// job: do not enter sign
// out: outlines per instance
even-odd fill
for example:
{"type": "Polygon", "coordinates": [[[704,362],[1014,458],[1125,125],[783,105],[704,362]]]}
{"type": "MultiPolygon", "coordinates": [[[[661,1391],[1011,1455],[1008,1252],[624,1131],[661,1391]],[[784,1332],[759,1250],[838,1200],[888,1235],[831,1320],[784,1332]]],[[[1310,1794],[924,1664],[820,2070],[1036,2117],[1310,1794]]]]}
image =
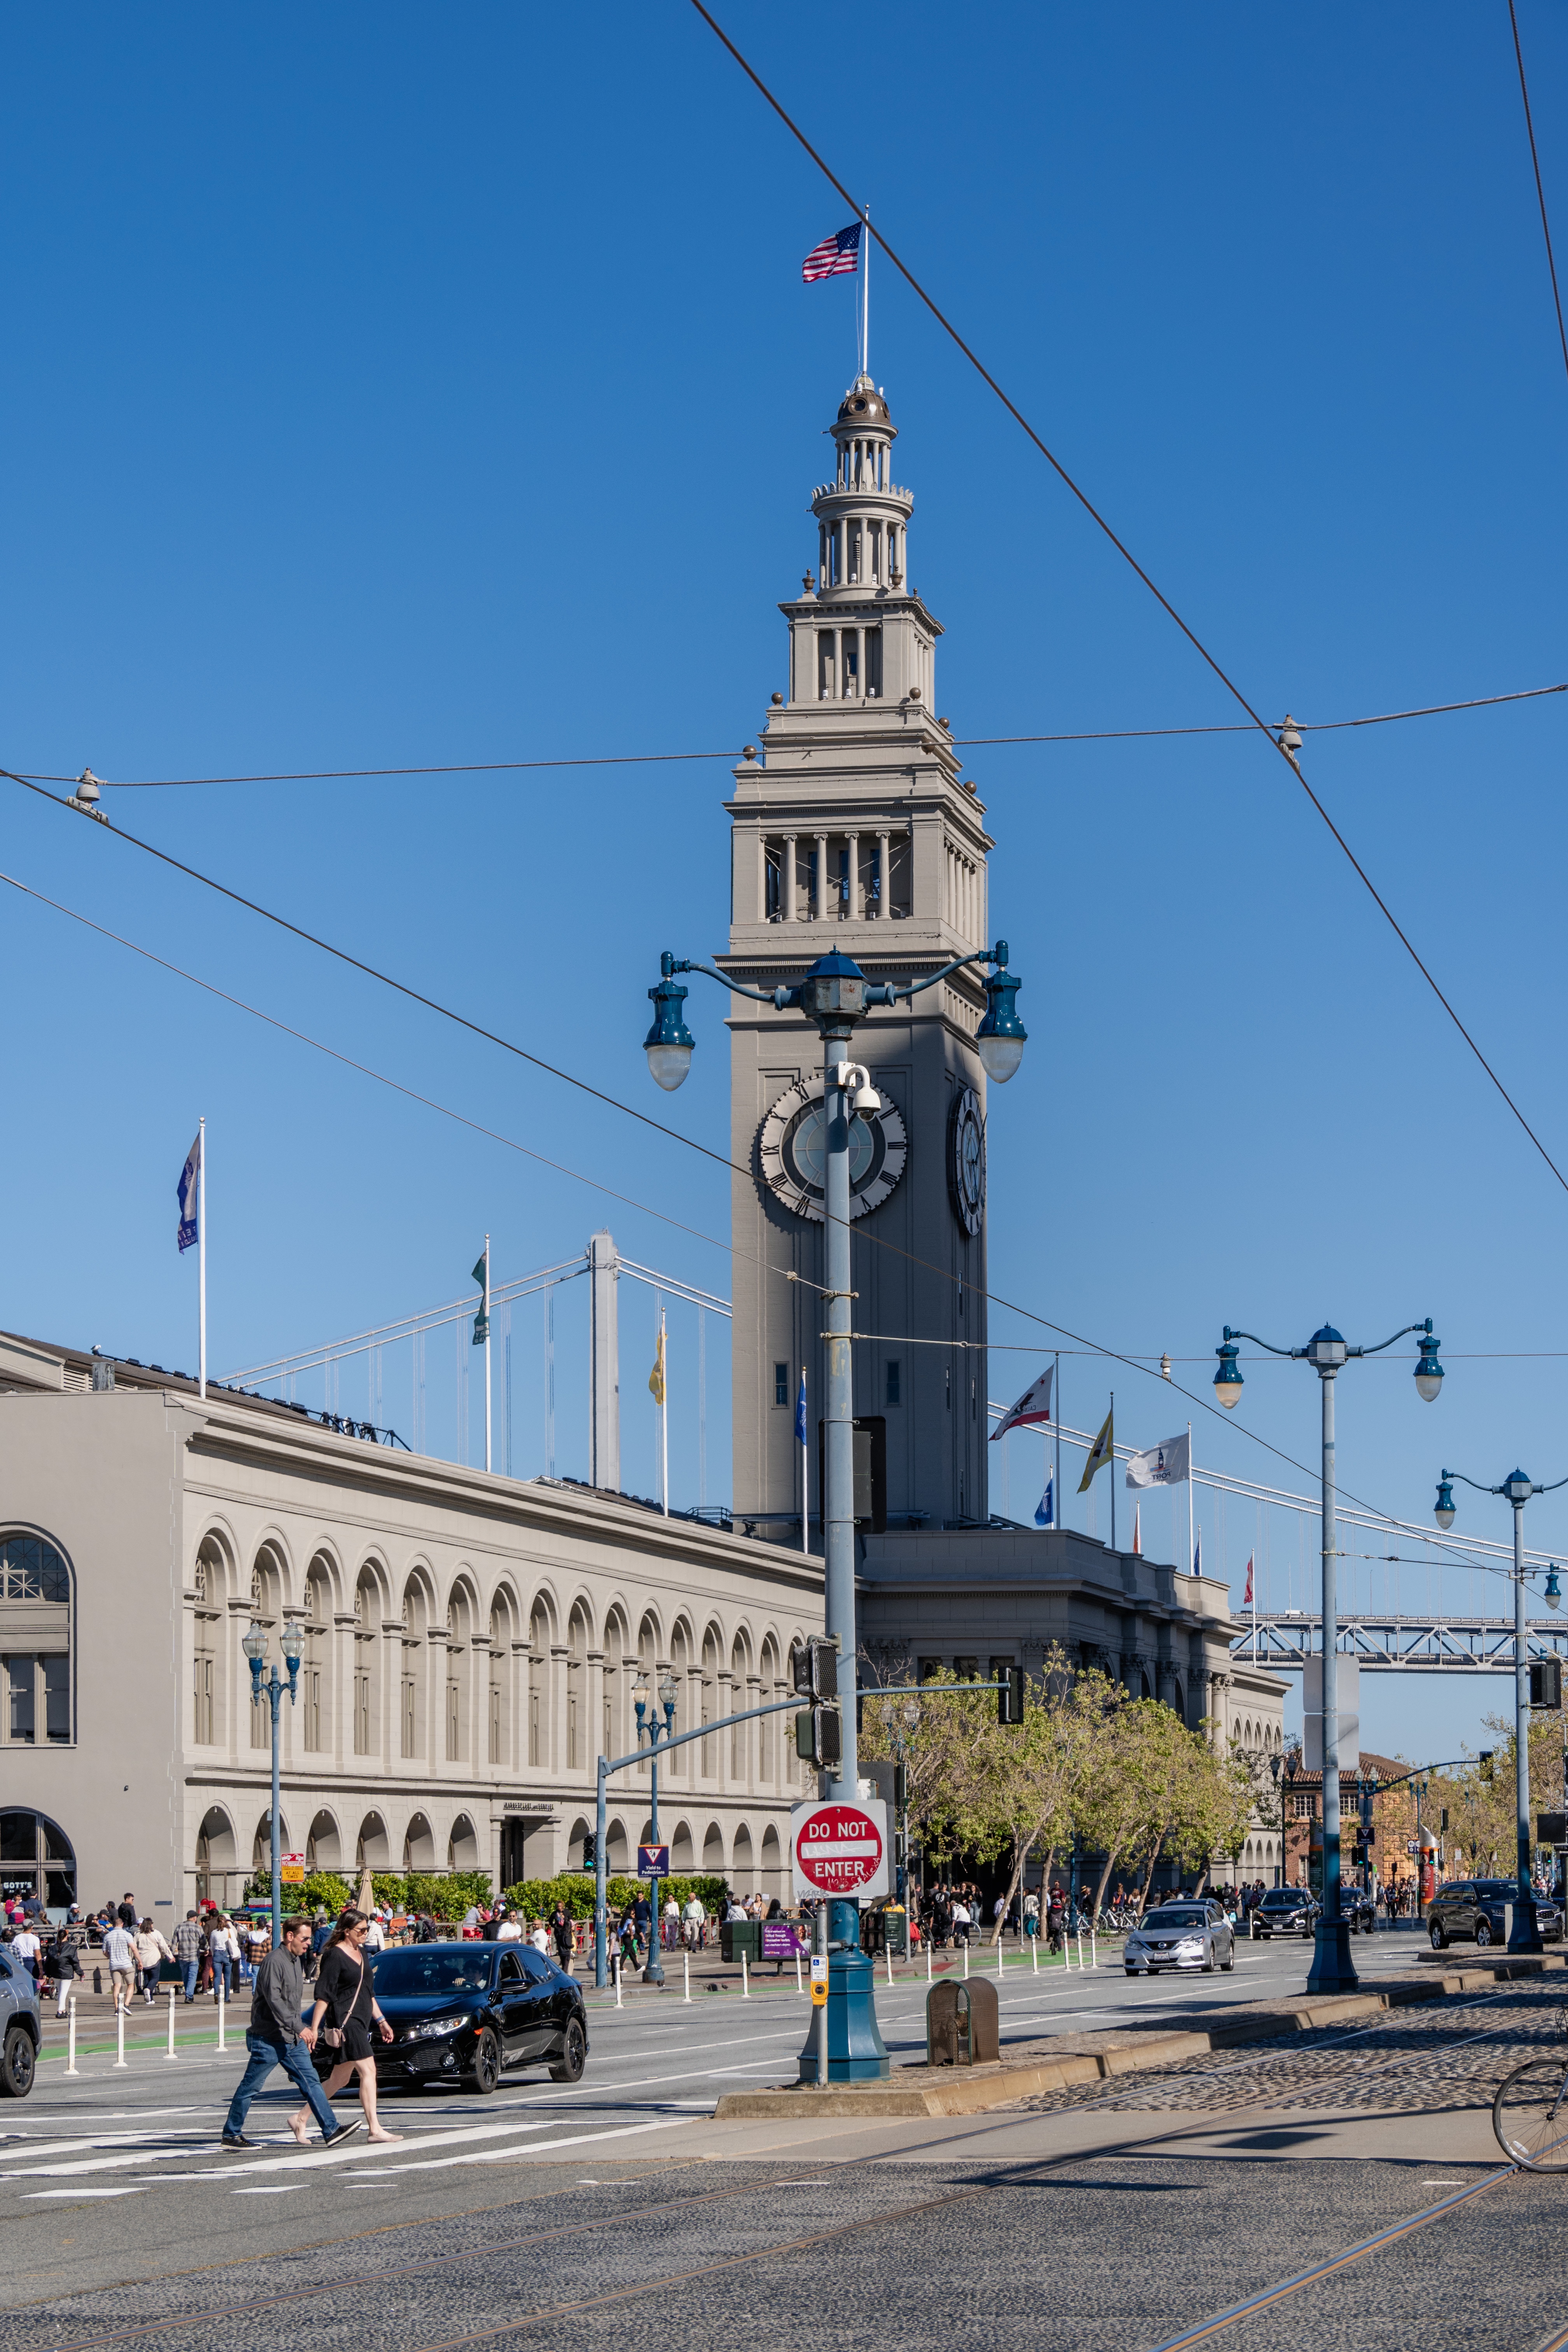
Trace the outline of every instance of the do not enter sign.
{"type": "Polygon", "coordinates": [[[883,1801],[870,1799],[853,1803],[832,1801],[798,1805],[792,1811],[792,1843],[794,1889],[796,1897],[877,1895],[889,1892],[887,1809],[883,1801]]]}

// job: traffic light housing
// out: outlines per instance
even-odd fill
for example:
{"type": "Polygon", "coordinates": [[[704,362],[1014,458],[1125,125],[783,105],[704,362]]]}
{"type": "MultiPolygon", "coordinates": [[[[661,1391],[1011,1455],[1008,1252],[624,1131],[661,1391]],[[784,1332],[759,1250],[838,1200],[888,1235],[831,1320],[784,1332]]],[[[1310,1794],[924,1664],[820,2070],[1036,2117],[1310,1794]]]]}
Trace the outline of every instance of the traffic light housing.
{"type": "Polygon", "coordinates": [[[583,1844],[583,1855],[582,1866],[584,1872],[595,1870],[597,1861],[596,1832],[589,1832],[584,1834],[583,1844]]]}
{"type": "Polygon", "coordinates": [[[893,1785],[895,1811],[900,1814],[907,1810],[909,1800],[909,1772],[907,1763],[899,1760],[894,1767],[893,1785]]]}
{"type": "Polygon", "coordinates": [[[807,1643],[793,1653],[794,1688],[797,1696],[816,1701],[833,1701],[838,1697],[837,1651],[836,1643],[825,1637],[812,1636],[807,1643]]]}
{"type": "Polygon", "coordinates": [[[1489,1783],[1493,1778],[1493,1759],[1494,1751],[1479,1751],[1478,1760],[1481,1780],[1489,1783]]]}
{"type": "Polygon", "coordinates": [[[799,1759],[818,1769],[835,1769],[842,1761],[842,1719],[837,1706],[816,1705],[799,1711],[795,1719],[796,1752],[799,1759]]]}
{"type": "Polygon", "coordinates": [[[1024,1717],[1024,1679],[1022,1668],[1008,1667],[1002,1670],[997,1693],[997,1720],[999,1725],[1005,1726],[1021,1724],[1024,1717]]]}
{"type": "Polygon", "coordinates": [[[1560,1659],[1553,1657],[1531,1662],[1530,1665],[1530,1705],[1533,1709],[1557,1710],[1562,1708],[1562,1667],[1560,1659]]]}

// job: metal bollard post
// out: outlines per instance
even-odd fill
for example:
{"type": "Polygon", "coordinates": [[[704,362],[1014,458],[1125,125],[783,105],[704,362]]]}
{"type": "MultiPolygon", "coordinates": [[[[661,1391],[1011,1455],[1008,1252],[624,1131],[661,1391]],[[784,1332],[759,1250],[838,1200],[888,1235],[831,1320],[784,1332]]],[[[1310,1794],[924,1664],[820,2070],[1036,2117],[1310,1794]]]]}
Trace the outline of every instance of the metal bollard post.
{"type": "Polygon", "coordinates": [[[893,1976],[892,1955],[890,1944],[884,1948],[887,1965],[887,1977],[889,1989],[893,1986],[893,1976]]]}
{"type": "Polygon", "coordinates": [[[170,2060],[175,2059],[176,2055],[174,2042],[175,2012],[175,1987],[170,1986],[169,1991],[168,2027],[166,2058],[170,2060]]]}
{"type": "Polygon", "coordinates": [[[801,1963],[801,1955],[797,1946],[795,1957],[795,1963],[796,1970],[797,1985],[797,1996],[804,1990],[801,1963]]]}
{"type": "Polygon", "coordinates": [[[116,2011],[117,2025],[117,2056],[114,2065],[116,2069],[121,2070],[125,2068],[127,2063],[124,2053],[124,2007],[117,2001],[116,2011]]]}
{"type": "Polygon", "coordinates": [[[1090,1964],[1091,1969],[1097,1969],[1098,1964],[1097,1958],[1095,1930],[1091,1926],[1090,1936],[1090,1964]]]}
{"type": "Polygon", "coordinates": [[[1078,1963],[1080,1973],[1084,1966],[1082,1946],[1083,1941],[1081,1927],[1077,1931],[1078,1963]]]}
{"type": "Polygon", "coordinates": [[[926,1953],[928,1964],[928,1985],[933,1981],[933,1946],[928,1936],[926,1946],[926,1953]]]}
{"type": "Polygon", "coordinates": [[[684,2001],[689,2004],[690,2000],[689,1983],[689,1948],[683,1948],[683,1956],[684,2001]]]}
{"type": "Polygon", "coordinates": [[[623,2006],[622,1996],[622,1956],[617,1948],[615,1961],[616,2003],[618,2010],[623,2006]]]}
{"type": "Polygon", "coordinates": [[[1029,1938],[1030,1943],[1032,1965],[1032,1974],[1037,1976],[1037,1961],[1038,1936],[1037,1934],[1029,1938]]]}
{"type": "Polygon", "coordinates": [[[963,1947],[963,1977],[966,1981],[969,1975],[969,1944],[966,1937],[963,1947]]]}
{"type": "Polygon", "coordinates": [[[997,1946],[998,1960],[998,1974],[1000,1979],[1003,1975],[1005,1958],[1003,1935],[999,1930],[997,1946]]]}
{"type": "Polygon", "coordinates": [[[747,1959],[743,1950],[741,1956],[741,1961],[742,1976],[742,1999],[749,1999],[749,1983],[747,1959]]]}
{"type": "Polygon", "coordinates": [[[217,2050],[222,2054],[226,2049],[225,2025],[226,2021],[226,2005],[221,1981],[217,1990],[217,2050]]]}
{"type": "Polygon", "coordinates": [[[76,2063],[77,2003],[74,1994],[68,1997],[68,2065],[64,2071],[67,2075],[76,2075],[80,2074],[76,2063]]]}

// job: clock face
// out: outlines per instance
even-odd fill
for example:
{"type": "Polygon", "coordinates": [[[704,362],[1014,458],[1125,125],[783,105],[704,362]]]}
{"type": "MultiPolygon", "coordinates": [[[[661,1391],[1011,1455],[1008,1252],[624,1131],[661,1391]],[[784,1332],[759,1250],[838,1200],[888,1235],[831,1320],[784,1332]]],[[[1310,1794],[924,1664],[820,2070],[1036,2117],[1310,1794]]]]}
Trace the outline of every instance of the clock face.
{"type": "MultiPolygon", "coordinates": [[[[759,1143],[763,1176],[779,1199],[793,1213],[813,1221],[825,1221],[826,1118],[822,1076],[799,1080],[777,1098],[763,1122],[759,1143]]],[[[889,1095],[879,1089],[878,1109],[854,1115],[849,1134],[850,1216],[855,1220],[882,1205],[902,1175],[908,1154],[908,1137],[901,1116],[889,1095]]]]}
{"type": "Polygon", "coordinates": [[[977,1094],[967,1086],[959,1091],[950,1115],[948,1164],[950,1192],[955,1214],[969,1234],[978,1234],[984,1219],[985,1197],[985,1156],[984,1120],[977,1094]]]}

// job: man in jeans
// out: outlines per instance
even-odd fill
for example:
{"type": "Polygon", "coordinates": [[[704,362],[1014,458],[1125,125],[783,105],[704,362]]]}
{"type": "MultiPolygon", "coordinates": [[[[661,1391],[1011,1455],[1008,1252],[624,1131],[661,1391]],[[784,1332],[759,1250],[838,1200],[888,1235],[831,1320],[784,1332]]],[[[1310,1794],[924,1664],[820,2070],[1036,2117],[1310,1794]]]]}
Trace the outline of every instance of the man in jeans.
{"type": "Polygon", "coordinates": [[[315,2029],[300,2023],[304,1997],[302,1958],[310,1942],[311,1924],[308,1916],[284,1919],[281,1948],[270,1951],[256,1971],[247,2045],[250,2057],[224,2123],[221,2144],[225,2149],[243,2149],[255,2144],[244,2137],[244,2126],[251,2101],[274,2068],[281,2066],[309,2104],[329,2147],[348,2138],[361,2127],[362,2115],[339,2124],[324,2094],[310,2056],[316,2038],[315,2029]]]}
{"type": "Polygon", "coordinates": [[[193,1908],[176,1927],[174,1936],[175,1956],[183,1976],[186,2004],[192,2003],[195,1999],[201,1956],[201,1928],[196,1912],[193,1908]]]}
{"type": "Polygon", "coordinates": [[[110,1968],[114,2010],[129,2009],[132,1994],[134,1989],[137,1963],[135,1945],[130,1930],[117,1921],[107,1932],[103,1940],[103,1955],[110,1968]]]}

